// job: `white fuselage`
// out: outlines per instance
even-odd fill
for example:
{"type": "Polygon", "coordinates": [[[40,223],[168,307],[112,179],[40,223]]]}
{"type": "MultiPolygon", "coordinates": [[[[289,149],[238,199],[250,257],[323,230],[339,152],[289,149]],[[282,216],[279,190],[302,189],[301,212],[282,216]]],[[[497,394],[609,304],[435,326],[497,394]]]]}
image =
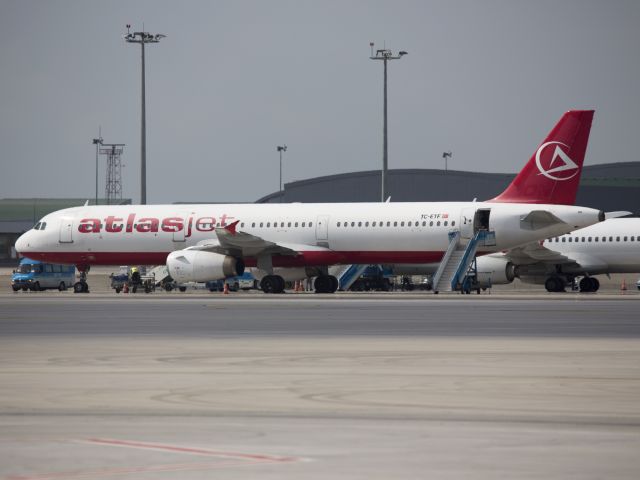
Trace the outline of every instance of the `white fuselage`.
{"type": "Polygon", "coordinates": [[[543,244],[546,248],[560,253],[577,262],[579,267],[568,265],[562,269],[567,273],[576,273],[583,274],[587,273],[591,275],[613,273],[640,273],[640,218],[619,218],[610,220],[561,236],[545,240],[543,244]]]}
{"type": "MultiPolygon", "coordinates": [[[[460,229],[463,238],[470,238],[474,231],[474,213],[479,210],[490,210],[487,228],[495,232],[496,245],[482,248],[481,253],[494,252],[569,232],[598,222],[602,213],[593,209],[573,206],[478,202],[435,202],[428,203],[235,204],[87,206],[58,211],[44,217],[39,224],[46,223],[44,227],[28,231],[16,242],[16,249],[24,256],[55,262],[80,265],[163,264],[168,254],[216,238],[215,230],[238,220],[237,230],[294,249],[298,256],[273,256],[273,266],[285,267],[361,263],[427,263],[439,261],[448,245],[448,231],[460,229]],[[545,226],[525,224],[521,220],[533,211],[548,211],[561,221],[545,226]]],[[[252,267],[252,258],[247,258],[246,264],[252,267]]]]}

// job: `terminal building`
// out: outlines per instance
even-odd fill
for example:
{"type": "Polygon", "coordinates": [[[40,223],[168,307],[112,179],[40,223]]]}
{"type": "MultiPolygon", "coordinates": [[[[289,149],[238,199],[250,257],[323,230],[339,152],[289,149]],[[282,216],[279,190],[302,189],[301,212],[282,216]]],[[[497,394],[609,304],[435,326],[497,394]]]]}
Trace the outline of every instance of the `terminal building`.
{"type": "MultiPolygon", "coordinates": [[[[503,191],[514,178],[515,174],[466,172],[462,171],[427,169],[397,169],[388,171],[387,190],[392,202],[463,201],[471,201],[475,198],[479,201],[493,198],[503,191]]],[[[276,192],[259,199],[255,203],[380,202],[381,171],[375,170],[325,176],[286,183],[282,192],[276,192]]],[[[584,166],[576,204],[608,211],[630,211],[636,216],[640,216],[640,161],[584,166]]],[[[13,246],[18,237],[33,226],[43,216],[54,211],[84,204],[85,199],[0,199],[0,262],[12,262],[15,257],[13,246]]],[[[131,203],[131,199],[125,199],[122,203],[131,203]]],[[[100,200],[99,204],[106,204],[106,200],[100,200]]]]}

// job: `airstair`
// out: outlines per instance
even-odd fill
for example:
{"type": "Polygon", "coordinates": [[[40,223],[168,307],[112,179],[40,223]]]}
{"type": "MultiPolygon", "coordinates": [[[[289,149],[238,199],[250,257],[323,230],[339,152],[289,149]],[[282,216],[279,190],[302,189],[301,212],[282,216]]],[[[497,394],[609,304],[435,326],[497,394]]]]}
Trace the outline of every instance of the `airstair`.
{"type": "Polygon", "coordinates": [[[462,242],[459,231],[454,231],[449,233],[449,246],[434,276],[433,285],[433,293],[458,291],[461,290],[469,292],[471,282],[469,278],[476,274],[471,267],[475,264],[475,258],[478,247],[483,246],[495,245],[495,233],[484,230],[478,230],[473,238],[469,239],[466,244],[462,242]]]}
{"type": "Polygon", "coordinates": [[[345,265],[341,271],[337,272],[336,276],[339,282],[339,289],[342,291],[347,291],[351,286],[363,273],[367,269],[368,265],[366,264],[353,264],[349,265],[345,265]]]}

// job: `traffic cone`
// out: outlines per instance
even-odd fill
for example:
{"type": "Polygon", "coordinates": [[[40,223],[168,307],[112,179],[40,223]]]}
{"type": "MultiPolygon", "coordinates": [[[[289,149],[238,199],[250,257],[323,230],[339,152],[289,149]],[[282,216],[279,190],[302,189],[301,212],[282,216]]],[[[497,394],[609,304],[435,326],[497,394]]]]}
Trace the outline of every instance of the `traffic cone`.
{"type": "Polygon", "coordinates": [[[129,287],[128,283],[124,283],[123,289],[123,293],[129,293],[129,287]]]}
{"type": "Polygon", "coordinates": [[[223,294],[228,295],[229,293],[229,286],[225,281],[223,289],[223,294]]]}
{"type": "Polygon", "coordinates": [[[621,284],[620,290],[622,291],[626,291],[627,289],[626,280],[627,279],[623,278],[621,284]]]}

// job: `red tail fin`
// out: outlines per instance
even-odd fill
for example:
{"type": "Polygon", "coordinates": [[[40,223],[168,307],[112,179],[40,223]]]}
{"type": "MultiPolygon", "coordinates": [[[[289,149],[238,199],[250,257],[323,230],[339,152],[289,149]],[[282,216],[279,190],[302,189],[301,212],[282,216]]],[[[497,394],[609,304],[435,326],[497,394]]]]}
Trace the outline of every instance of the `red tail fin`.
{"type": "Polygon", "coordinates": [[[493,202],[508,203],[564,204],[569,205],[574,204],[580,178],[594,111],[590,110],[576,110],[566,112],[541,144],[525,166],[504,192],[490,201],[493,202]]]}

